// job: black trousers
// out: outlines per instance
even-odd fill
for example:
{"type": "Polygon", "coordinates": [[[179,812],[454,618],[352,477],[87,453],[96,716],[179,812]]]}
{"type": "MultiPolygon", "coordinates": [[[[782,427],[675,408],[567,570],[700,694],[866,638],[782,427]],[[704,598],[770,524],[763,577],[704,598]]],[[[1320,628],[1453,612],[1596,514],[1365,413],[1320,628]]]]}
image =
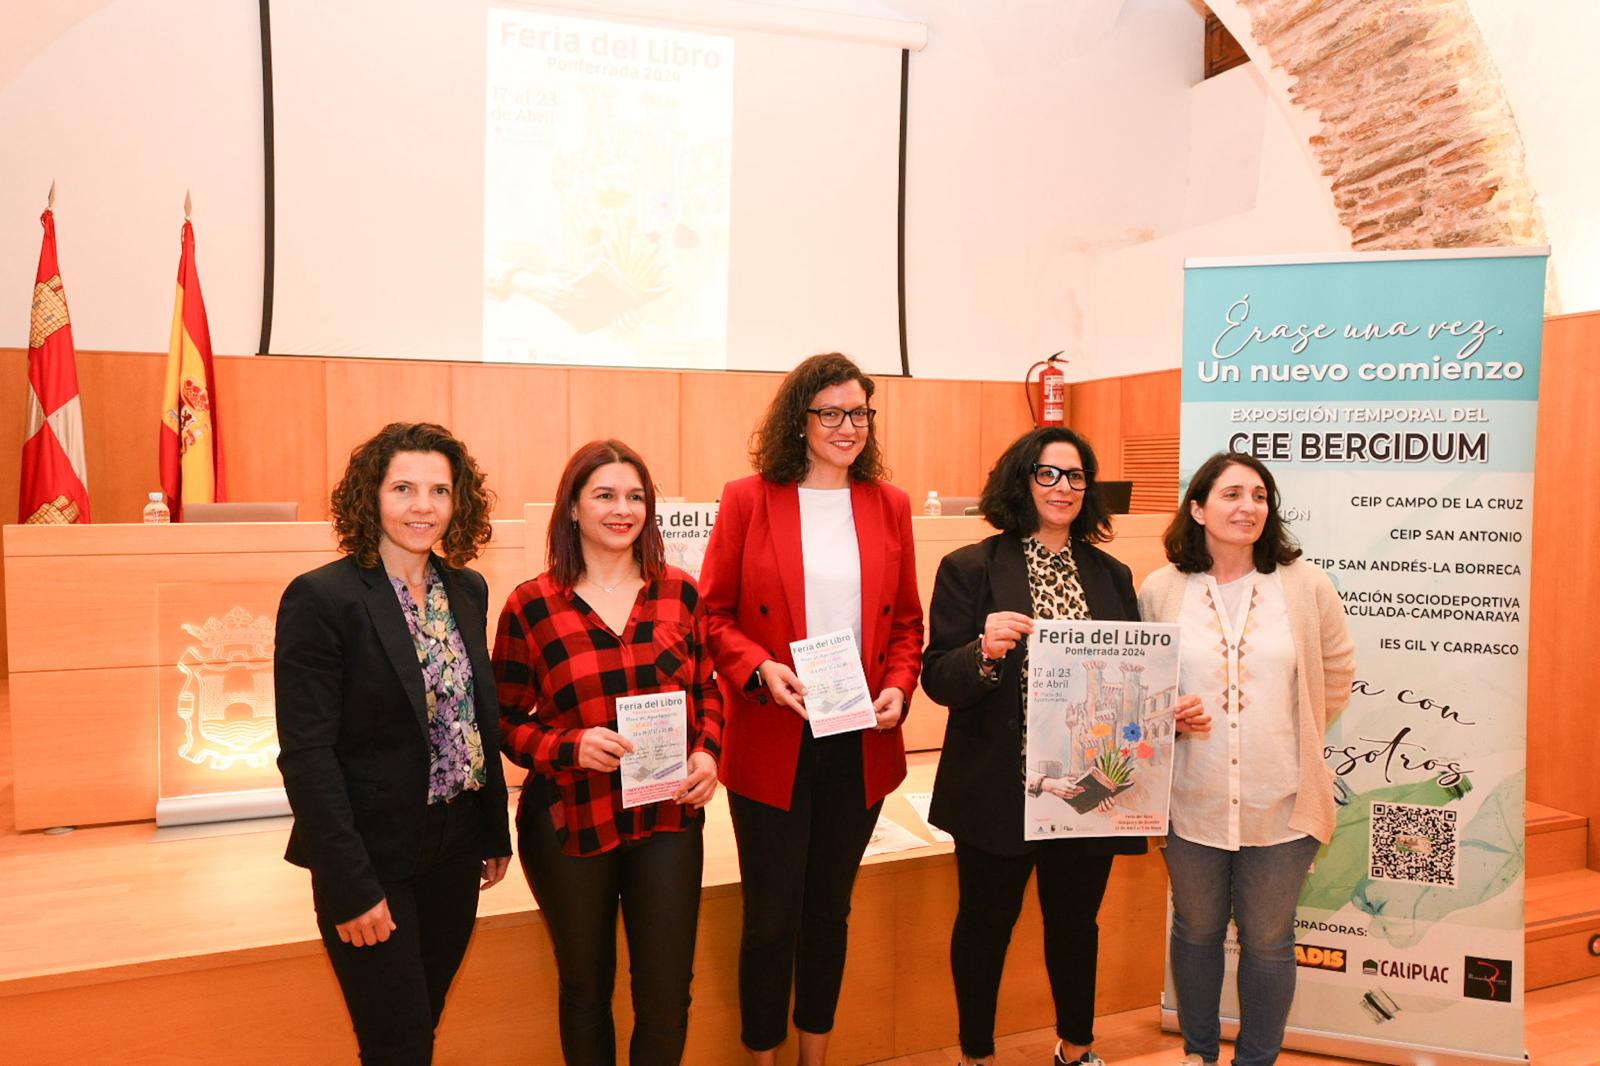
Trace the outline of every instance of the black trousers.
{"type": "Polygon", "coordinates": [[[851,893],[861,859],[882,805],[865,806],[860,737],[852,733],[816,740],[807,731],[802,745],[790,809],[784,811],[730,792],[729,799],[741,871],[743,911],[739,972],[742,1041],[755,1051],[774,1049],[787,1037],[786,1012],[793,982],[795,1026],[804,1032],[830,1033],[845,965],[851,893]]]}
{"type": "Polygon", "coordinates": [[[518,813],[519,860],[542,913],[556,953],[559,981],[559,1022],[562,1051],[568,1066],[611,1066],[617,1058],[612,1003],[616,966],[616,921],[620,901],[628,947],[634,1024],[628,1053],[631,1066],[675,1066],[680,1062],[686,1037],[703,863],[703,821],[697,820],[683,831],[658,833],[595,856],[575,857],[561,852],[547,807],[528,796],[518,813]]]}
{"type": "Polygon", "coordinates": [[[1032,853],[1019,857],[999,856],[957,841],[956,848],[959,894],[958,911],[951,937],[951,961],[958,1008],[960,1044],[963,1054],[973,1059],[994,1054],[994,1032],[997,998],[1005,957],[1030,875],[1037,868],[1037,892],[1042,912],[1046,968],[1055,1005],[1057,1036],[1068,1044],[1092,1044],[1098,946],[1097,916],[1111,870],[1112,855],[1085,855],[1078,841],[1040,841],[1032,853]]]}
{"type": "Polygon", "coordinates": [[[313,874],[313,895],[318,911],[318,927],[349,1010],[364,1066],[423,1066],[431,1062],[435,1030],[444,1007],[446,994],[467,948],[476,920],[483,855],[477,792],[463,792],[453,803],[430,805],[425,816],[422,849],[414,878],[383,884],[395,929],[386,942],[358,948],[340,941],[335,924],[353,916],[328,914],[313,874]]]}

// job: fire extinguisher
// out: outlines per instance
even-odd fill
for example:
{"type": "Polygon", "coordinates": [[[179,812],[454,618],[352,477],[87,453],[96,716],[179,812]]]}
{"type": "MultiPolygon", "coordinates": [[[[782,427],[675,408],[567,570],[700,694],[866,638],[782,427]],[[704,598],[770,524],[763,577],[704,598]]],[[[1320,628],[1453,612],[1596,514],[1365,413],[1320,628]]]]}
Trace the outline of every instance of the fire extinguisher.
{"type": "Polygon", "coordinates": [[[1066,392],[1064,371],[1056,365],[1058,359],[1062,359],[1064,351],[1058,352],[1030,366],[1025,375],[1024,383],[1031,416],[1036,427],[1064,426],[1066,392]],[[1033,377],[1034,371],[1041,368],[1037,382],[1038,404],[1034,401],[1035,387],[1033,377]]]}

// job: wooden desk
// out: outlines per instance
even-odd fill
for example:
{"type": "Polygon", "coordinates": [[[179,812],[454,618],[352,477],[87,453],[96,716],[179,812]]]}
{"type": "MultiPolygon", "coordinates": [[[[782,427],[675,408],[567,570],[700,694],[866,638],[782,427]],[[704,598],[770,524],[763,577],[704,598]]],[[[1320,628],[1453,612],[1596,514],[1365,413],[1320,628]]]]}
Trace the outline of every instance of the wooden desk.
{"type": "MultiPolygon", "coordinates": [[[[227,588],[246,585],[270,592],[270,604],[293,577],[337,557],[329,526],[326,522],[181,525],[6,526],[3,532],[6,581],[5,621],[9,644],[16,826],[20,830],[153,819],[159,790],[158,721],[177,664],[163,650],[161,596],[170,585],[215,586],[217,616],[229,611],[227,588]]],[[[529,505],[527,521],[496,521],[493,541],[475,564],[489,582],[491,639],[499,606],[516,584],[542,568],[546,506],[529,505]]],[[[993,532],[981,519],[969,517],[913,517],[920,594],[927,605],[940,559],[950,551],[993,532]]],[[[1119,517],[1111,551],[1133,566],[1136,581],[1162,561],[1158,538],[1166,516],[1139,515],[1119,517]]],[[[908,749],[933,750],[941,745],[946,713],[926,697],[917,697],[905,728],[908,749]]],[[[519,783],[523,772],[509,767],[508,779],[519,783]]]]}
{"type": "MultiPolygon", "coordinates": [[[[9,646],[16,827],[20,830],[153,819],[158,795],[158,716],[163,672],[170,674],[177,664],[163,659],[160,603],[164,588],[183,584],[216,586],[216,616],[229,611],[227,588],[274,586],[273,602],[292,578],[338,557],[328,522],[171,525],[6,526],[3,532],[7,580],[5,614],[9,646]]],[[[491,603],[500,603],[522,575],[521,522],[496,522],[493,544],[476,564],[489,580],[491,603]]]]}

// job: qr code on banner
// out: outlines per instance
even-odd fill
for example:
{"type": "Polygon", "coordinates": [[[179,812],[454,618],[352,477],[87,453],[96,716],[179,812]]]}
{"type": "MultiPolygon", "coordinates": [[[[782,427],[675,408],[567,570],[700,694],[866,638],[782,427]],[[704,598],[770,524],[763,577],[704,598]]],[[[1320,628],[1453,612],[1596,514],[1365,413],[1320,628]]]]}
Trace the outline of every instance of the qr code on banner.
{"type": "Polygon", "coordinates": [[[1371,808],[1371,824],[1369,846],[1369,876],[1376,879],[1449,887],[1457,885],[1457,813],[1454,809],[1394,803],[1374,802],[1371,808]]]}

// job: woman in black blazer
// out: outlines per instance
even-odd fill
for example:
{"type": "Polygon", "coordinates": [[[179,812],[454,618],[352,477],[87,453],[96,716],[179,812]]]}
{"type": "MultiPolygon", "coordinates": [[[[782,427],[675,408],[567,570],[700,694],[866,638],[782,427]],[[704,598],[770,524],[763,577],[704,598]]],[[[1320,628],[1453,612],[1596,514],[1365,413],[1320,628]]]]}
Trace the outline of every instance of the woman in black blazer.
{"type": "Polygon", "coordinates": [[[499,756],[497,695],[486,643],[487,587],[482,575],[463,567],[489,539],[492,498],[466,448],[440,425],[395,423],[355,449],[331,500],[334,531],[346,557],[296,578],[284,593],[277,617],[274,669],[281,772],[295,819],[285,858],[310,870],[318,926],[349,1009],[364,1064],[428,1064],[446,992],[464,954],[475,922],[478,892],[504,877],[511,853],[506,788],[499,756]]]}
{"type": "Polygon", "coordinates": [[[1004,957],[1029,877],[1037,869],[1047,968],[1056,1007],[1057,1065],[1101,1062],[1092,1050],[1099,907],[1115,855],[1145,852],[1144,838],[1024,841],[1024,790],[1046,788],[1069,799],[1070,789],[1052,781],[1026,780],[1024,762],[1026,637],[1035,618],[1139,619],[1130,569],[1093,545],[1110,537],[1110,521],[1095,491],[1096,461],[1089,443],[1067,428],[1044,428],[1029,432],[1012,444],[991,469],[980,503],[981,512],[1001,533],[949,554],[939,567],[930,610],[930,643],[924,657],[922,684],[927,696],[950,709],[929,819],[955,837],[960,895],[950,948],[964,1063],[993,1063],[995,1010],[1004,957]]]}

